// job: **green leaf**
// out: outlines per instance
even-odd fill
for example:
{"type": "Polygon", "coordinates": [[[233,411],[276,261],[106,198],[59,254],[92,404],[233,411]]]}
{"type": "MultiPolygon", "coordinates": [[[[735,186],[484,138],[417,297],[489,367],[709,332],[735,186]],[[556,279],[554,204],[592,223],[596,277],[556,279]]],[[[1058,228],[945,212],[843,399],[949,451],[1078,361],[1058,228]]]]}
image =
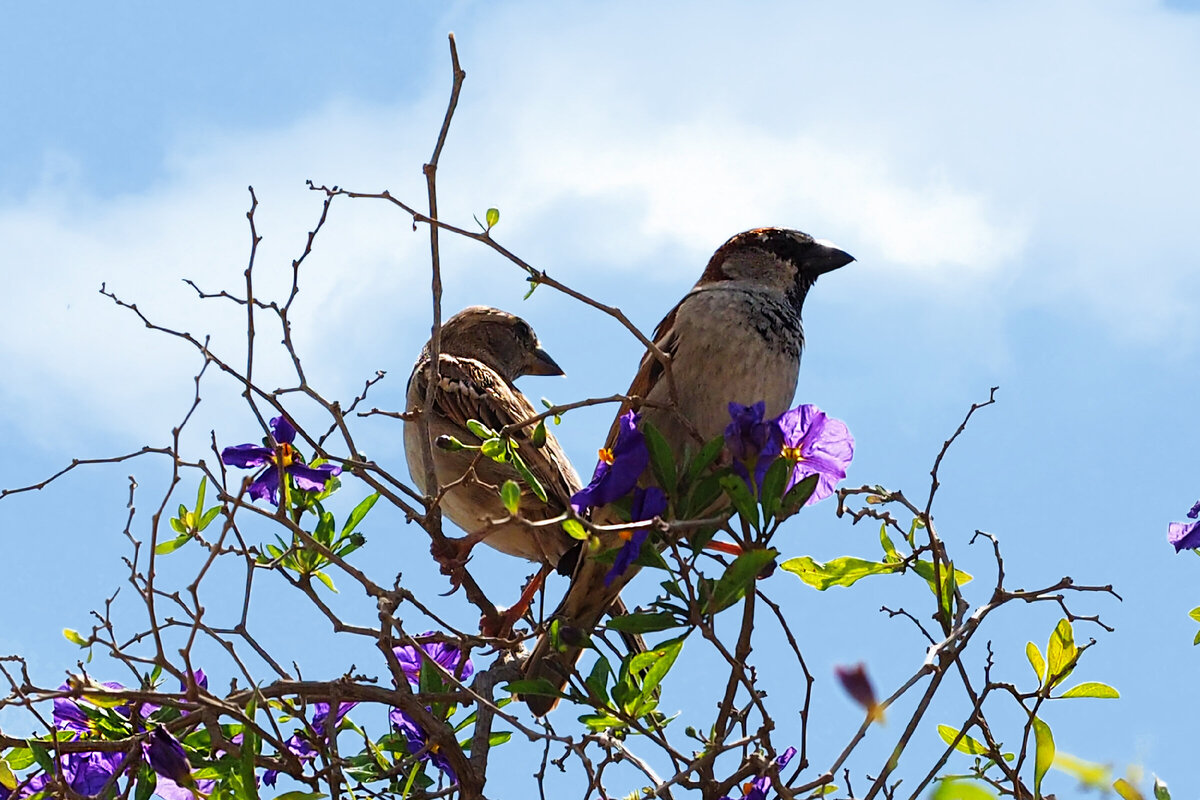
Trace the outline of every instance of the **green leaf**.
{"type": "Polygon", "coordinates": [[[676,491],[676,470],[674,456],[668,443],[654,425],[647,420],[643,419],[640,426],[650,455],[650,464],[656,480],[661,488],[669,495],[674,495],[676,491]]]}
{"type": "Polygon", "coordinates": [[[221,506],[214,506],[204,513],[200,519],[196,527],[196,531],[202,531],[206,529],[218,515],[221,510],[221,506]]]}
{"type": "Polygon", "coordinates": [[[341,530],[341,535],[345,536],[351,533],[373,507],[380,498],[380,494],[377,492],[369,495],[356,505],[347,518],[341,530]]]}
{"type": "Polygon", "coordinates": [[[5,759],[0,758],[0,786],[6,789],[10,792],[16,788],[18,784],[16,776],[5,759]]]}
{"type": "Polygon", "coordinates": [[[1065,618],[1060,620],[1050,638],[1047,654],[1048,658],[1048,684],[1052,687],[1064,680],[1073,668],[1068,666],[1072,663],[1076,656],[1077,650],[1073,637],[1073,630],[1070,622],[1065,618]]]}
{"type": "Polygon", "coordinates": [[[513,694],[547,696],[563,698],[567,696],[546,678],[537,678],[535,679],[524,679],[512,681],[503,687],[507,691],[513,694]]]}
{"type": "Polygon", "coordinates": [[[186,533],[182,535],[161,543],[155,549],[155,555],[165,555],[175,551],[191,540],[191,535],[186,533]]]}
{"type": "Polygon", "coordinates": [[[172,529],[181,534],[185,534],[188,528],[180,518],[170,518],[169,523],[172,529]]]}
{"type": "MultiPolygon", "coordinates": [[[[936,589],[934,583],[935,574],[933,565],[931,562],[919,560],[911,565],[913,570],[928,582],[936,595],[936,589]]],[[[954,569],[954,580],[959,587],[963,586],[973,580],[973,576],[961,570],[954,569]]],[[[938,572],[945,572],[944,565],[938,572]]]]}
{"type": "Polygon", "coordinates": [[[779,554],[775,549],[745,551],[730,564],[717,582],[709,599],[708,612],[714,614],[732,605],[742,598],[750,589],[759,573],[779,554]]]}
{"type": "Polygon", "coordinates": [[[1154,782],[1153,790],[1154,792],[1155,800],[1171,800],[1169,791],[1166,783],[1156,776],[1154,782]]]}
{"type": "Polygon", "coordinates": [[[62,632],[65,638],[72,643],[82,647],[88,647],[88,641],[74,629],[64,628],[62,632]]]}
{"type": "Polygon", "coordinates": [[[567,518],[562,523],[562,527],[567,534],[573,538],[582,541],[587,540],[588,534],[583,525],[578,520],[567,518]]]}
{"type": "Polygon", "coordinates": [[[1095,763],[1084,760],[1063,752],[1057,752],[1054,761],[1054,767],[1072,776],[1082,784],[1081,788],[1097,790],[1102,793],[1106,792],[1107,788],[1111,781],[1111,770],[1109,766],[1095,763]]]}
{"type": "Polygon", "coordinates": [[[940,779],[937,786],[930,796],[929,800],[995,800],[996,795],[980,784],[962,779],[940,779]]]}
{"type": "Polygon", "coordinates": [[[504,483],[501,489],[500,494],[503,504],[511,515],[517,515],[520,502],[520,486],[513,479],[508,479],[504,483]]]}
{"type": "Polygon", "coordinates": [[[547,432],[545,419],[541,419],[538,423],[533,432],[530,439],[531,443],[534,448],[541,448],[545,445],[547,437],[547,432]]]}
{"type": "Polygon", "coordinates": [[[780,508],[783,494],[786,484],[791,472],[792,464],[788,459],[777,458],[769,466],[764,476],[762,486],[759,493],[759,500],[764,521],[769,522],[780,508]]]}
{"type": "Polygon", "coordinates": [[[687,505],[687,517],[692,518],[703,516],[713,505],[721,494],[720,478],[709,474],[699,481],[690,493],[687,505]]]}
{"type": "Polygon", "coordinates": [[[1194,646],[1198,644],[1200,644],[1200,632],[1199,630],[1194,638],[1193,643],[1194,646]]]}
{"type": "Polygon", "coordinates": [[[740,517],[756,531],[760,530],[758,507],[745,482],[738,476],[734,474],[726,474],[719,479],[720,486],[729,498],[740,517]]]}
{"type": "Polygon", "coordinates": [[[1067,690],[1060,696],[1062,698],[1085,697],[1111,699],[1115,699],[1119,698],[1119,694],[1116,689],[1103,683],[1097,682],[1084,682],[1073,687],[1067,690]]]}
{"type": "Polygon", "coordinates": [[[1039,681],[1039,687],[1045,679],[1046,674],[1045,667],[1045,662],[1038,646],[1032,642],[1028,642],[1026,646],[1026,655],[1039,681]]]}
{"type": "Polygon", "coordinates": [[[498,435],[487,426],[475,419],[471,419],[466,422],[468,430],[482,441],[494,438],[498,435]]]}
{"type": "Polygon", "coordinates": [[[545,490],[541,483],[528,467],[522,458],[514,453],[513,456],[513,465],[519,474],[538,499],[543,502],[547,502],[547,495],[545,490]]]}
{"type": "Polygon", "coordinates": [[[1199,607],[1194,608],[1189,612],[1189,616],[1195,621],[1200,622],[1200,605],[1199,607]]]}
{"type": "Polygon", "coordinates": [[[686,636],[681,636],[662,643],[648,652],[636,656],[630,660],[630,672],[643,670],[648,660],[650,665],[645,670],[640,697],[643,705],[652,700],[655,692],[675,662],[681,650],[686,636]]]}
{"type": "Polygon", "coordinates": [[[819,590],[823,591],[833,586],[849,586],[870,575],[894,573],[898,570],[898,565],[869,561],[849,556],[837,558],[825,563],[818,562],[808,556],[789,559],[780,564],[783,569],[795,574],[807,584],[819,590]]]}
{"type": "Polygon", "coordinates": [[[311,574],[315,577],[334,593],[338,593],[338,592],[332,579],[328,574],[321,570],[317,570],[311,574]]]}
{"type": "Polygon", "coordinates": [[[881,523],[880,534],[880,540],[885,556],[885,562],[890,563],[900,562],[902,558],[899,553],[887,532],[887,522],[881,523]]]}
{"type": "Polygon", "coordinates": [[[489,230],[497,224],[500,218],[499,209],[492,207],[494,208],[488,208],[485,215],[485,221],[489,230]]]}
{"type": "Polygon", "coordinates": [[[1036,753],[1035,758],[1034,787],[1035,796],[1041,798],[1041,781],[1054,760],[1055,752],[1055,746],[1052,734],[1048,725],[1035,716],[1032,720],[1032,725],[1035,736],[1036,753]]]}
{"type": "Polygon", "coordinates": [[[498,438],[490,438],[482,442],[481,451],[483,455],[497,462],[504,462],[507,458],[508,449],[504,441],[498,438]]]}
{"type": "Polygon", "coordinates": [[[819,480],[819,474],[813,473],[791,487],[783,497],[777,516],[782,521],[796,514],[808,501],[815,490],[819,480]]]}
{"type": "Polygon", "coordinates": [[[634,613],[612,617],[608,622],[606,627],[611,630],[639,634],[666,630],[680,626],[675,617],[670,612],[660,612],[658,613],[634,613]]]}
{"type": "Polygon", "coordinates": [[[724,435],[718,435],[706,443],[688,465],[685,474],[685,480],[688,485],[693,485],[703,471],[715,461],[724,447],[724,435]]]}
{"type": "Polygon", "coordinates": [[[207,476],[203,476],[198,487],[196,503],[195,508],[198,513],[203,508],[206,495],[207,481],[207,476]]]}
{"type": "MultiPolygon", "coordinates": [[[[987,755],[989,751],[985,745],[972,737],[964,734],[954,746],[956,750],[971,755],[987,755]]],[[[954,743],[955,738],[959,736],[959,730],[947,725],[938,725],[937,730],[942,739],[948,744],[954,743]]]]}
{"type": "Polygon", "coordinates": [[[28,748],[23,747],[10,750],[4,759],[13,770],[20,771],[32,765],[35,761],[33,752],[28,748]]]}
{"type": "Polygon", "coordinates": [[[1138,789],[1130,784],[1125,778],[1119,778],[1113,784],[1113,788],[1123,800],[1144,800],[1143,796],[1138,789]]]}
{"type": "Polygon", "coordinates": [[[607,686],[612,674],[611,665],[605,657],[600,656],[594,664],[585,682],[594,695],[605,702],[609,701],[607,686]]]}

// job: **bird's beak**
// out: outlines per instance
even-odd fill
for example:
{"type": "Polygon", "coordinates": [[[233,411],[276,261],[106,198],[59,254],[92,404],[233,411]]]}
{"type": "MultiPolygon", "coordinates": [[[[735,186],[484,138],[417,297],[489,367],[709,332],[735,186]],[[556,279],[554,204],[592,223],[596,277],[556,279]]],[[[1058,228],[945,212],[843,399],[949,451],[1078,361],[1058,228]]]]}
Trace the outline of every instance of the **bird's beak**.
{"type": "Polygon", "coordinates": [[[855,261],[854,257],[825,240],[817,240],[810,253],[806,254],[805,263],[807,270],[813,274],[818,275],[837,269],[855,261]]]}
{"type": "Polygon", "coordinates": [[[525,370],[525,374],[533,375],[556,376],[563,376],[565,373],[552,357],[539,346],[533,350],[525,370]]]}

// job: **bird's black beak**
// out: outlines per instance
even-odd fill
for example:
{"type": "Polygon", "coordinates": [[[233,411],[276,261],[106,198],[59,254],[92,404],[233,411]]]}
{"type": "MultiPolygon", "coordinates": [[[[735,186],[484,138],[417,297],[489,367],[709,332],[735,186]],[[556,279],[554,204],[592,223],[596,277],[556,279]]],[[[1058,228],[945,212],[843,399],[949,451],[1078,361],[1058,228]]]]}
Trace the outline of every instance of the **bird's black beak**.
{"type": "Polygon", "coordinates": [[[565,373],[552,357],[539,346],[532,351],[531,356],[526,365],[525,374],[532,375],[557,376],[563,376],[565,373]]]}
{"type": "Polygon", "coordinates": [[[805,269],[813,275],[820,275],[839,268],[853,262],[855,258],[827,241],[817,239],[811,249],[805,256],[805,269]]]}

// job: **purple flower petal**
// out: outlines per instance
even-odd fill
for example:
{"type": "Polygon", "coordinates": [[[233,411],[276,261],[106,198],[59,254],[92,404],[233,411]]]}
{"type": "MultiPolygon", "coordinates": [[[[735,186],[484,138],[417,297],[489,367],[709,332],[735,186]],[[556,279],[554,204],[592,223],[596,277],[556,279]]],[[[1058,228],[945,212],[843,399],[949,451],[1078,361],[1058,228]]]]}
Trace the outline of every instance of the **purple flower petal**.
{"type": "Polygon", "coordinates": [[[269,463],[275,452],[270,448],[253,444],[243,444],[224,448],[221,455],[222,462],[229,466],[241,468],[256,468],[269,463]]]}
{"type": "MultiPolygon", "coordinates": [[[[473,665],[469,657],[460,666],[464,656],[460,649],[454,645],[436,641],[420,642],[420,651],[451,674],[464,681],[473,674],[473,665]]],[[[407,679],[415,685],[419,684],[419,677],[423,657],[416,646],[408,645],[394,648],[394,652],[407,679]]],[[[415,637],[418,641],[425,637],[436,635],[434,631],[428,631],[415,637]]]]}
{"type": "Polygon", "coordinates": [[[279,474],[278,469],[273,463],[260,473],[249,487],[248,492],[252,499],[266,499],[273,504],[278,505],[279,483],[279,474]]]}
{"type": "Polygon", "coordinates": [[[1190,509],[1186,516],[1191,519],[1197,519],[1200,515],[1200,501],[1197,501],[1195,505],[1190,509]]]}
{"type": "Polygon", "coordinates": [[[294,441],[297,432],[294,426],[283,416],[278,416],[270,420],[270,425],[274,440],[280,444],[290,444],[294,441]]]}
{"type": "MultiPolygon", "coordinates": [[[[659,487],[635,488],[631,508],[631,522],[638,522],[651,519],[662,514],[667,509],[667,498],[659,487]]],[[[609,587],[615,579],[623,574],[636,560],[640,554],[641,549],[649,534],[649,528],[641,528],[633,531],[615,556],[613,566],[606,574],[604,580],[605,587],[609,587]]]]}
{"type": "Polygon", "coordinates": [[[643,435],[637,426],[640,417],[632,411],[620,416],[617,439],[611,451],[611,463],[604,458],[598,463],[591,482],[583,489],[573,495],[569,501],[577,513],[581,514],[588,509],[608,504],[628,494],[636,485],[639,478],[649,463],[649,452],[643,435]]]}
{"type": "Polygon", "coordinates": [[[783,435],[777,420],[764,420],[765,402],[761,401],[750,407],[733,402],[728,405],[731,421],[724,433],[726,445],[733,458],[733,469],[747,484],[752,491],[761,486],[767,470],[779,455],[783,445],[783,435]],[[751,484],[748,465],[754,462],[754,484],[751,484]]]}
{"type": "Polygon", "coordinates": [[[1200,548],[1200,521],[1192,523],[1173,522],[1169,524],[1168,542],[1173,545],[1177,553],[1187,549],[1200,548]]]}
{"type": "Polygon", "coordinates": [[[794,459],[796,463],[786,489],[790,488],[809,475],[816,474],[820,476],[817,487],[806,504],[810,505],[833,494],[837,484],[845,475],[854,453],[854,441],[846,425],[840,420],[827,417],[816,405],[806,404],[783,413],[778,421],[783,435],[785,456],[794,459]]]}
{"type": "Polygon", "coordinates": [[[145,745],[147,759],[156,773],[178,784],[185,785],[192,783],[191,768],[184,748],[164,727],[158,726],[151,733],[149,744],[145,745]]]}
{"type": "MultiPolygon", "coordinates": [[[[426,748],[428,738],[424,731],[414,720],[401,710],[394,708],[389,714],[389,720],[397,730],[405,735],[410,754],[416,754],[426,748]]],[[[425,751],[420,757],[421,761],[432,761],[436,767],[447,775],[451,783],[457,783],[457,777],[449,762],[439,751],[435,746],[425,751]]]]}
{"type": "Polygon", "coordinates": [[[302,490],[319,492],[324,490],[326,483],[330,477],[340,474],[343,470],[340,466],[329,464],[323,464],[314,468],[294,461],[292,464],[286,467],[286,472],[294,478],[297,487],[302,490]]]}

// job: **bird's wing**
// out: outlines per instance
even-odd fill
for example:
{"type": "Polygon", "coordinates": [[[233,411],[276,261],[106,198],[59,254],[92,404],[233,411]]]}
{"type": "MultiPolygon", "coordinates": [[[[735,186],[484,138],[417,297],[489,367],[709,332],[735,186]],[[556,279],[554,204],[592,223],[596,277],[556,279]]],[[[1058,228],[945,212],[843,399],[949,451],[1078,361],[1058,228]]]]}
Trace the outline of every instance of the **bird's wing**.
{"type": "MultiPolygon", "coordinates": [[[[468,420],[477,420],[495,431],[536,416],[538,412],[521,392],[490,367],[474,359],[442,354],[440,358],[440,375],[433,397],[434,410],[461,432],[457,437],[468,444],[479,441],[467,428],[468,420]]],[[[581,483],[557,439],[548,430],[545,445],[535,449],[530,438],[535,426],[530,425],[512,433],[510,438],[518,445],[517,453],[546,490],[551,516],[560,513],[566,506],[570,496],[580,489],[581,483]]],[[[427,366],[414,372],[416,398],[423,398],[432,371],[427,366]]],[[[533,498],[531,489],[519,480],[524,497],[533,498]]],[[[516,477],[514,469],[505,466],[504,471],[512,474],[505,477],[516,477]]]]}
{"type": "MultiPolygon", "coordinates": [[[[665,368],[663,363],[648,349],[643,356],[636,374],[626,394],[644,400],[664,376],[665,368]]],[[[654,331],[653,340],[657,347],[672,358],[679,347],[675,331],[675,319],[683,300],[659,322],[654,331]]],[[[612,448],[615,444],[619,427],[620,418],[629,408],[629,403],[624,403],[611,427],[605,444],[605,448],[612,448]]]]}

